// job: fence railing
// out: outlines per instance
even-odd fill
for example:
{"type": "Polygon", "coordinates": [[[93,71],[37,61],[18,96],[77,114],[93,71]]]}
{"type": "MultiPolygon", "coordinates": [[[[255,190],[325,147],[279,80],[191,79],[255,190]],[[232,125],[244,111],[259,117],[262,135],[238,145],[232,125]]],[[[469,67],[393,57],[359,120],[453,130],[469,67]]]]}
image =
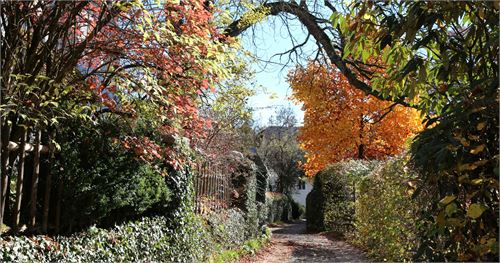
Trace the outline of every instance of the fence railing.
{"type": "MultiPolygon", "coordinates": [[[[0,231],[6,215],[9,200],[9,193],[15,188],[15,199],[14,204],[10,204],[11,209],[10,213],[12,217],[12,228],[15,233],[19,230],[21,217],[26,215],[21,215],[22,203],[27,202],[24,198],[29,197],[29,222],[28,226],[31,230],[35,230],[36,224],[37,216],[42,216],[42,232],[47,232],[49,221],[49,208],[51,203],[50,199],[51,177],[50,169],[45,169],[45,173],[41,173],[40,167],[43,161],[48,168],[51,164],[55,148],[53,145],[42,145],[42,132],[40,129],[36,130],[23,128],[20,129],[21,136],[19,142],[11,141],[11,128],[6,126],[3,130],[4,132],[0,141],[0,231]],[[38,196],[39,192],[43,194],[42,213],[37,212],[38,196]],[[45,186],[44,189],[39,189],[39,182],[42,178],[45,186]],[[12,175],[16,177],[16,185],[11,185],[12,175]],[[31,178],[31,184],[27,184],[26,180],[31,178]],[[25,183],[28,188],[24,189],[25,183]]],[[[60,200],[57,200],[56,223],[56,230],[57,232],[60,213],[60,200]]],[[[45,140],[46,144],[55,135],[51,133],[45,140]]]]}
{"type": "Polygon", "coordinates": [[[197,172],[194,180],[195,200],[195,212],[197,213],[204,214],[210,211],[215,211],[228,208],[230,206],[231,194],[233,188],[230,179],[230,167],[226,164],[220,161],[202,161],[197,164],[197,172]]]}

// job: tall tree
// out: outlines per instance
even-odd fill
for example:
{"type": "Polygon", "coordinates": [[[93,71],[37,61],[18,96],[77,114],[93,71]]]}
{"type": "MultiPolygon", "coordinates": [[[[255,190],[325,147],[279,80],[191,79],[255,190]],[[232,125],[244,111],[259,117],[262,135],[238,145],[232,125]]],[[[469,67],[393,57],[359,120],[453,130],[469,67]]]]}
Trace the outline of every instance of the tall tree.
{"type": "Polygon", "coordinates": [[[399,153],[404,150],[406,141],[421,128],[419,114],[415,109],[405,107],[389,102],[380,100],[370,95],[366,95],[362,92],[352,87],[346,78],[336,69],[328,69],[324,66],[316,63],[311,63],[305,68],[298,68],[289,73],[289,82],[293,90],[293,98],[302,103],[304,112],[304,125],[300,130],[299,140],[301,147],[306,151],[306,162],[304,166],[307,174],[312,176],[330,164],[347,158],[370,159],[382,159],[399,153]]]}
{"type": "MultiPolygon", "coordinates": [[[[440,261],[449,260],[462,261],[475,260],[498,261],[498,213],[499,209],[498,176],[498,136],[499,32],[498,1],[463,1],[459,2],[413,1],[352,1],[346,5],[334,6],[327,0],[322,5],[316,1],[290,1],[264,2],[256,9],[268,15],[289,15],[297,17],[318,44],[320,53],[325,53],[328,63],[335,66],[355,88],[378,98],[417,108],[423,111],[428,121],[426,130],[418,136],[412,147],[413,161],[423,174],[420,191],[434,193],[429,196],[429,206],[424,215],[422,247],[419,251],[420,259],[440,261]],[[373,65],[368,58],[381,59],[382,65],[373,65]]],[[[238,35],[251,26],[242,19],[234,21],[226,30],[227,35],[238,35]]],[[[303,44],[297,44],[290,52],[297,50],[303,44]]]]}
{"type": "Polygon", "coordinates": [[[212,122],[206,126],[206,139],[201,141],[199,145],[206,155],[213,156],[222,156],[226,155],[231,151],[237,151],[244,152],[249,150],[250,146],[245,142],[247,134],[244,130],[246,125],[251,121],[252,115],[251,109],[248,105],[248,98],[256,93],[249,85],[253,77],[253,73],[246,65],[243,54],[232,62],[227,64],[230,73],[229,77],[217,84],[217,92],[203,100],[203,105],[201,108],[201,114],[212,122]]]}
{"type": "Polygon", "coordinates": [[[385,64],[385,72],[372,74],[372,88],[391,96],[406,96],[413,104],[426,112],[426,130],[418,135],[412,146],[412,162],[420,171],[422,180],[418,193],[424,193],[429,200],[421,216],[421,247],[417,256],[421,260],[441,261],[446,259],[458,261],[498,261],[498,215],[499,209],[498,158],[499,150],[498,146],[499,106],[498,102],[499,68],[498,56],[499,52],[499,1],[441,2],[422,2],[393,2],[353,3],[349,18],[340,26],[346,33],[346,49],[356,58],[380,56],[385,64]]]}
{"type": "Polygon", "coordinates": [[[260,140],[258,148],[258,152],[263,159],[266,165],[278,174],[274,191],[290,195],[297,185],[299,178],[304,174],[299,164],[303,161],[304,155],[303,151],[299,147],[297,139],[298,129],[297,124],[297,120],[291,107],[283,107],[277,109],[275,115],[270,117],[270,125],[262,130],[259,134],[260,140]]]}
{"type": "MultiPolygon", "coordinates": [[[[222,65],[230,52],[225,52],[232,41],[220,42],[224,37],[218,32],[213,15],[215,11],[210,3],[200,0],[192,0],[179,2],[133,1],[106,1],[96,0],[75,2],[61,1],[7,1],[0,4],[1,38],[1,83],[0,112],[2,181],[0,203],[3,210],[10,181],[11,167],[17,158],[13,149],[9,148],[9,142],[19,143],[25,126],[30,132],[41,130],[45,146],[52,143],[55,138],[49,130],[57,131],[63,121],[78,118],[95,121],[107,114],[112,114],[125,118],[135,118],[140,112],[138,104],[145,101],[150,107],[149,114],[154,113],[153,121],[160,126],[159,130],[167,136],[186,137],[193,143],[204,135],[205,119],[198,115],[198,100],[211,85],[227,73],[222,65]]],[[[122,142],[136,149],[136,153],[159,157],[177,167],[179,163],[174,149],[170,148],[158,152],[158,145],[154,145],[146,136],[139,137],[130,135],[122,142]]],[[[17,194],[21,203],[22,190],[17,194]]]]}

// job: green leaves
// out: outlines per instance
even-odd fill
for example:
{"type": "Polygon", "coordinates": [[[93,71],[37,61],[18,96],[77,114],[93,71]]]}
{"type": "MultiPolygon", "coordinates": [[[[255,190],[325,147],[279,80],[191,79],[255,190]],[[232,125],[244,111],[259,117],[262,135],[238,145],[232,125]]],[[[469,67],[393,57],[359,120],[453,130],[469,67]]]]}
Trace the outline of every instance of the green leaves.
{"type": "Polygon", "coordinates": [[[483,212],[487,210],[487,209],[484,205],[475,203],[470,205],[467,211],[467,216],[473,219],[476,219],[480,217],[483,213],[483,212]]]}
{"type": "Polygon", "coordinates": [[[450,203],[456,199],[456,196],[450,195],[452,196],[447,196],[442,199],[442,201],[441,199],[439,203],[444,206],[448,205],[450,203]]]}
{"type": "MultiPolygon", "coordinates": [[[[410,188],[406,182],[413,179],[417,174],[408,167],[405,167],[406,158],[399,156],[391,160],[387,161],[376,168],[367,176],[363,176],[360,182],[356,182],[356,209],[355,217],[356,226],[355,233],[351,240],[364,249],[371,255],[373,260],[381,260],[402,262],[411,259],[416,246],[414,241],[418,234],[417,216],[420,206],[419,200],[412,198],[408,191],[410,188]]],[[[453,213],[453,207],[449,207],[449,213],[453,213]]]]}
{"type": "Polygon", "coordinates": [[[450,217],[458,210],[457,207],[456,203],[451,203],[446,206],[445,211],[447,215],[448,216],[450,217]]]}

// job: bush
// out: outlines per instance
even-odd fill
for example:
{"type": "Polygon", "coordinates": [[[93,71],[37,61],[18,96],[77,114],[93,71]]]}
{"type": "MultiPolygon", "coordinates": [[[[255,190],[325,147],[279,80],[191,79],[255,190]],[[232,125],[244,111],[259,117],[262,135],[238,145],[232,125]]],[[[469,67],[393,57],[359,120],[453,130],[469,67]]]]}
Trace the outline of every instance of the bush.
{"type": "MultiPolygon", "coordinates": [[[[75,209],[68,209],[65,215],[69,217],[68,223],[78,222],[83,229],[84,224],[106,222],[110,224],[119,220],[129,220],[134,217],[141,220],[118,224],[108,230],[94,226],[84,231],[68,236],[55,236],[7,237],[0,240],[0,261],[43,262],[61,261],[68,262],[160,261],[165,262],[205,262],[226,250],[236,250],[240,253],[254,253],[263,243],[258,219],[265,210],[265,205],[256,201],[256,169],[253,163],[244,158],[235,161],[232,177],[232,182],[239,194],[231,201],[236,208],[212,213],[203,218],[193,212],[193,198],[192,175],[189,167],[179,170],[138,161],[118,144],[113,143],[108,133],[105,137],[83,128],[77,131],[74,148],[69,144],[63,146],[64,159],[60,165],[66,168],[57,175],[64,180],[72,191],[65,191],[66,198],[64,206],[72,205],[75,209]],[[84,148],[88,141],[90,147],[84,148]]],[[[235,253],[227,252],[225,257],[231,258],[235,253]]]]}
{"type": "Polygon", "coordinates": [[[270,229],[268,227],[264,227],[263,233],[259,236],[255,238],[246,241],[241,245],[239,249],[226,250],[216,254],[211,257],[210,262],[230,262],[237,261],[242,255],[249,254],[253,255],[265,245],[270,241],[271,235],[270,229]]]}
{"type": "Polygon", "coordinates": [[[343,234],[353,230],[354,200],[355,196],[354,189],[355,181],[364,176],[375,166],[377,162],[361,161],[355,161],[351,161],[338,163],[331,165],[319,173],[315,176],[312,191],[307,195],[306,204],[307,227],[309,231],[334,231],[343,234]]]}
{"type": "Polygon", "coordinates": [[[289,221],[291,218],[291,206],[289,198],[287,196],[280,193],[268,192],[266,195],[266,204],[268,213],[267,218],[267,223],[271,223],[279,221],[289,221]]]}
{"type": "Polygon", "coordinates": [[[135,261],[194,261],[203,259],[207,246],[207,234],[203,230],[200,218],[193,217],[186,220],[186,225],[181,232],[168,228],[168,219],[163,217],[145,218],[139,221],[126,223],[109,230],[92,227],[86,231],[68,237],[60,236],[53,239],[46,236],[22,237],[13,237],[9,240],[3,240],[0,246],[2,251],[1,260],[9,262],[48,262],[59,261],[72,262],[135,261]],[[184,242],[192,239],[191,248],[186,251],[184,242]],[[196,236],[195,238],[187,237],[186,235],[196,236]]]}
{"type": "Polygon", "coordinates": [[[321,172],[315,176],[311,192],[307,195],[306,200],[306,207],[307,229],[309,231],[321,231],[325,229],[324,220],[324,199],[325,201],[323,186],[323,180],[320,178],[321,172]]]}
{"type": "MultiPolygon", "coordinates": [[[[137,159],[134,153],[124,148],[122,144],[113,139],[123,135],[122,124],[103,121],[98,126],[86,126],[70,127],[61,134],[61,151],[54,170],[56,180],[61,181],[65,189],[62,196],[62,204],[66,209],[62,210],[61,223],[61,228],[67,232],[86,228],[90,225],[95,224],[102,226],[112,226],[116,223],[138,218],[146,211],[151,208],[166,205],[170,200],[171,192],[166,183],[167,168],[163,165],[145,162],[137,159]]],[[[57,184],[53,184],[55,193],[57,184]]]]}
{"type": "Polygon", "coordinates": [[[415,252],[417,246],[416,235],[416,222],[418,206],[416,200],[412,199],[412,193],[413,189],[409,186],[416,177],[415,173],[405,166],[406,159],[402,157],[397,157],[386,162],[375,169],[369,176],[362,178],[358,184],[356,204],[356,221],[355,226],[356,230],[351,240],[357,245],[367,251],[372,258],[382,261],[400,261],[411,260],[415,252]]]}
{"type": "Polygon", "coordinates": [[[263,217],[267,210],[263,203],[259,201],[261,199],[262,191],[260,186],[267,181],[263,174],[262,167],[259,167],[259,159],[252,155],[248,158],[236,155],[228,157],[226,161],[232,168],[231,179],[231,183],[234,188],[236,194],[232,196],[230,206],[240,209],[244,215],[246,227],[244,232],[246,238],[255,238],[259,232],[259,228],[264,222],[263,217]]]}
{"type": "MultiPolygon", "coordinates": [[[[231,209],[224,211],[216,213],[217,212],[210,213],[207,217],[207,221],[211,235],[215,242],[220,245],[220,249],[232,249],[237,247],[244,243],[246,239],[245,232],[247,228],[244,216],[239,210],[235,209],[231,209]]],[[[258,235],[257,231],[254,235],[258,235]]]]}
{"type": "MultiPolygon", "coordinates": [[[[178,217],[169,219],[161,216],[141,219],[140,221],[126,223],[115,227],[109,230],[92,227],[86,231],[68,236],[59,236],[52,238],[46,236],[20,237],[6,237],[0,241],[0,262],[51,262],[55,261],[74,262],[121,262],[152,261],[175,262],[202,262],[227,250],[243,249],[248,253],[257,249],[262,245],[261,239],[256,239],[250,242],[244,237],[246,226],[242,213],[237,210],[232,209],[218,213],[211,213],[206,220],[191,212],[185,212],[178,217]],[[174,224],[183,226],[173,228],[174,224]]],[[[254,236],[261,237],[258,232],[254,236]]],[[[263,235],[270,235],[266,231],[263,235]]]]}

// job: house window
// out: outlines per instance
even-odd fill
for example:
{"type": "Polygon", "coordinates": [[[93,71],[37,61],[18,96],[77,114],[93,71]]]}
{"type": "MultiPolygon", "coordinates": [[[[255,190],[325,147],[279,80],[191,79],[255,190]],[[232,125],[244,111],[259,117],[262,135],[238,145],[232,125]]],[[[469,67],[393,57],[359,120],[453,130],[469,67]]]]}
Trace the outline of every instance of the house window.
{"type": "Polygon", "coordinates": [[[301,190],[305,190],[306,186],[306,183],[304,181],[300,180],[299,179],[298,185],[298,189],[301,190]]]}

